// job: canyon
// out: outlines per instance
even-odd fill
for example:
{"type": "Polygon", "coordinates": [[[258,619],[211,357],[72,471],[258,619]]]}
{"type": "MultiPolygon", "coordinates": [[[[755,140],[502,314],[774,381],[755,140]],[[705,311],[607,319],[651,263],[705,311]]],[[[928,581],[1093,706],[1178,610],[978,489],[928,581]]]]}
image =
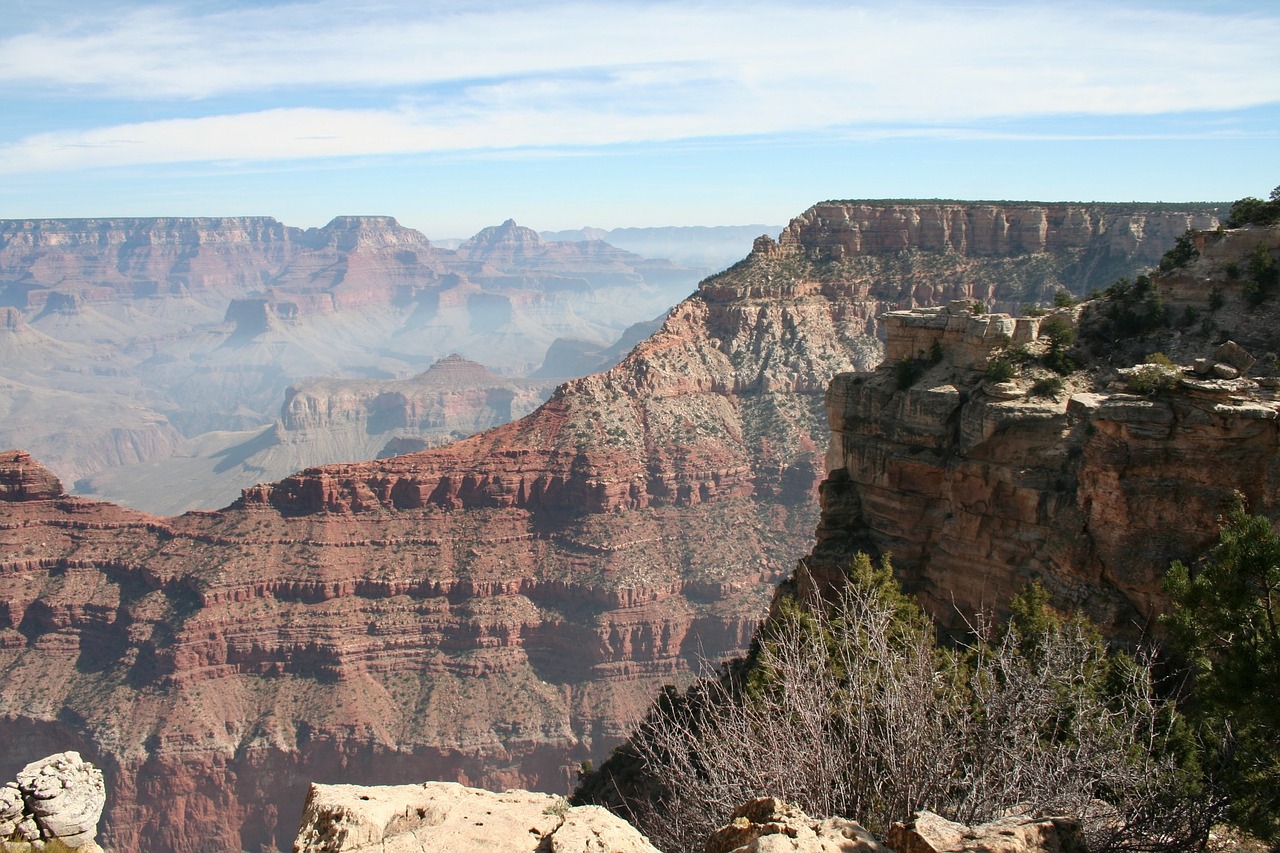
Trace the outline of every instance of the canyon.
{"type": "MultiPolygon", "coordinates": [[[[604,353],[631,325],[656,317],[692,290],[705,271],[627,253],[599,241],[551,242],[511,221],[482,231],[451,251],[389,217],[338,217],[322,228],[296,229],[266,217],[0,221],[0,445],[31,449],[72,488],[160,513],[223,506],[243,487],[321,462],[366,459],[372,438],[356,447],[348,440],[300,441],[287,436],[288,404],[302,382],[430,381],[429,366],[451,354],[462,354],[513,381],[543,367],[533,405],[518,405],[512,416],[526,413],[562,380],[615,363],[604,353]],[[568,340],[588,355],[576,362],[546,356],[568,340]],[[132,468],[93,480],[96,473],[125,466],[132,468]],[[183,483],[191,493],[178,500],[174,485],[183,483]]],[[[381,436],[383,444],[401,437],[433,446],[456,435],[423,422],[381,436]]],[[[488,411],[476,411],[476,424],[491,424],[488,411]]],[[[334,389],[339,398],[361,392],[334,389]]]]}
{"type": "MultiPolygon", "coordinates": [[[[868,443],[882,454],[860,463],[860,424],[875,417],[848,412],[870,381],[827,394],[833,376],[866,376],[886,355],[881,334],[913,326],[893,312],[963,300],[994,308],[1049,301],[1060,288],[1080,294],[1152,265],[1187,228],[1216,226],[1215,209],[948,202],[829,202],[817,205],[671,310],[661,327],[610,370],[564,383],[535,412],[446,446],[379,460],[320,466],[249,488],[225,509],[166,518],[68,494],[35,454],[12,452],[0,463],[0,737],[19,756],[76,750],[104,771],[110,791],[103,836],[117,850],[286,849],[310,782],[395,784],[440,779],[474,785],[567,791],[579,762],[597,759],[623,738],[663,685],[686,683],[702,665],[744,652],[777,584],[812,547],[819,516],[814,494],[829,470],[845,470],[826,485],[819,543],[833,556],[860,530],[886,544],[928,543],[906,557],[922,595],[943,598],[945,586],[931,585],[927,559],[942,504],[924,502],[909,525],[891,529],[894,512],[869,513],[873,500],[840,479],[911,493],[912,459],[949,471],[957,454],[938,448],[868,443]]],[[[971,513],[979,530],[951,527],[947,534],[996,543],[1007,507],[997,482],[1018,463],[1002,456],[992,473],[987,513],[971,513]]],[[[940,431],[933,414],[880,387],[866,405],[898,407],[897,433],[940,431]]],[[[1130,427],[1098,416],[1098,434],[1130,427]]]]}

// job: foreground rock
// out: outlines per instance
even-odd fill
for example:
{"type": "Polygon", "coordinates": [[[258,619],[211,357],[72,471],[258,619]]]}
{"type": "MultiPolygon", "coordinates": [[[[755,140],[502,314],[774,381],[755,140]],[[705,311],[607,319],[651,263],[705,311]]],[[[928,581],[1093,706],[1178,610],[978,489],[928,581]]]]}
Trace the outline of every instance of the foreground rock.
{"type": "Polygon", "coordinates": [[[313,785],[307,799],[301,826],[293,847],[294,853],[358,853],[363,850],[384,853],[562,853],[659,853],[636,829],[601,807],[589,806],[570,807],[562,797],[516,790],[500,794],[439,781],[421,784],[390,786],[313,785]]]}
{"type": "Polygon", "coordinates": [[[803,811],[776,798],[768,797],[750,800],[734,811],[730,823],[713,833],[706,842],[702,853],[833,853],[894,853],[881,844],[857,822],[838,817],[819,820],[808,817],[803,811]]]}
{"type": "Polygon", "coordinates": [[[1088,849],[1080,821],[1061,817],[1034,818],[1023,816],[1012,816],[972,827],[947,820],[931,812],[918,812],[911,822],[892,824],[886,840],[895,853],[1087,853],[1088,849]]]}
{"type": "Polygon", "coordinates": [[[17,780],[0,788],[0,853],[26,853],[31,850],[51,853],[66,850],[94,853],[101,850],[95,840],[97,825],[105,804],[105,790],[102,773],[75,752],[64,752],[30,763],[17,774],[17,780]]]}

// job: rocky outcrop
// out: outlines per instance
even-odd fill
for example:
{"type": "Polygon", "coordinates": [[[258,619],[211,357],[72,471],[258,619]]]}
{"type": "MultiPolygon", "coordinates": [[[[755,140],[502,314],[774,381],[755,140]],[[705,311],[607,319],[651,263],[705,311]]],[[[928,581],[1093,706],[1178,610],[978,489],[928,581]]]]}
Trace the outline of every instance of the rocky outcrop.
{"type": "Polygon", "coordinates": [[[0,789],[0,850],[4,853],[26,853],[37,850],[74,850],[83,853],[100,853],[101,849],[95,842],[97,827],[106,799],[102,773],[75,752],[64,752],[27,764],[17,775],[17,779],[0,789]]]}
{"type": "MultiPolygon", "coordinates": [[[[338,217],[322,228],[298,230],[266,217],[49,220],[0,220],[0,444],[32,450],[70,485],[106,468],[183,458],[192,451],[182,441],[217,432],[259,429],[271,423],[288,386],[321,376],[354,381],[413,376],[449,352],[462,352],[509,376],[527,374],[538,366],[551,342],[563,336],[609,342],[634,322],[653,317],[693,289],[701,272],[628,253],[602,243],[554,243],[532,236],[532,251],[503,250],[505,242],[480,234],[463,254],[435,247],[423,235],[387,217],[338,217]]],[[[356,456],[316,456],[296,468],[356,456]]],[[[513,225],[503,234],[527,232],[513,225]]]]}
{"type": "Polygon", "coordinates": [[[813,819],[797,808],[773,797],[753,799],[734,810],[727,825],[711,834],[703,848],[703,853],[784,853],[791,851],[803,853],[893,853],[855,821],[842,818],[813,819]]]}
{"type": "Polygon", "coordinates": [[[1063,817],[1044,817],[1010,816],[972,827],[947,820],[931,812],[918,812],[910,822],[892,824],[885,842],[897,853],[1086,853],[1089,849],[1080,821],[1063,817]]]}
{"type": "MultiPolygon", "coordinates": [[[[811,545],[828,431],[823,397],[832,375],[870,369],[883,357],[877,317],[924,294],[963,297],[1012,281],[1023,287],[1060,261],[1043,254],[990,258],[912,249],[833,263],[820,248],[765,239],[750,256],[671,311],[661,328],[612,370],[567,383],[530,416],[445,447],[383,460],[317,467],[246,490],[233,507],[166,519],[76,498],[6,503],[0,515],[0,669],[14,688],[0,695],[0,739],[74,743],[104,768],[113,791],[105,832],[116,849],[190,852],[199,844],[228,849],[287,846],[308,782],[393,783],[435,778],[476,785],[566,790],[580,761],[599,758],[624,737],[661,685],[686,681],[703,662],[743,653],[777,583],[811,545]]],[[[951,393],[943,391],[909,421],[926,437],[951,393]]]]}
{"type": "MultiPolygon", "coordinates": [[[[1083,611],[1114,633],[1132,635],[1151,628],[1166,603],[1162,578],[1172,559],[1193,560],[1217,537],[1217,517],[1240,491],[1254,512],[1280,513],[1280,432],[1273,356],[1261,361],[1269,375],[1228,380],[1195,375],[1194,361],[1248,363],[1240,351],[1219,346],[1223,337],[1247,337],[1259,353],[1280,351],[1270,302],[1246,309],[1241,281],[1233,281],[1210,252],[1194,266],[1153,277],[1144,303],[1128,292],[1058,313],[1069,325],[1078,323],[1082,342],[1070,355],[1088,369],[1060,378],[1037,364],[1047,345],[1039,333],[1044,320],[973,314],[964,304],[885,314],[890,359],[877,371],[836,376],[827,395],[833,439],[813,567],[833,570],[857,547],[891,553],[900,576],[945,623],[982,608],[1000,608],[1031,579],[1040,579],[1062,609],[1083,611]],[[1115,324],[1151,305],[1193,302],[1206,313],[1211,299],[1222,302],[1203,325],[1171,309],[1144,334],[1118,338],[1115,324]],[[1134,379],[1132,362],[1158,350],[1179,359],[1168,389],[1153,396],[1134,379]],[[1024,365],[1013,379],[995,383],[984,371],[990,359],[1003,353],[1024,365]]],[[[1255,230],[1226,236],[1222,242],[1272,246],[1280,233],[1255,230]]]]}
{"type": "Polygon", "coordinates": [[[590,806],[570,807],[563,797],[517,790],[497,794],[452,783],[431,782],[415,785],[384,786],[312,785],[293,847],[294,853],[358,853],[371,850],[380,853],[538,853],[659,853],[636,829],[601,807],[590,806]]]}
{"type": "Polygon", "coordinates": [[[0,451],[0,501],[16,501],[49,500],[63,495],[63,489],[60,481],[46,468],[24,451],[16,450],[0,451]]]}

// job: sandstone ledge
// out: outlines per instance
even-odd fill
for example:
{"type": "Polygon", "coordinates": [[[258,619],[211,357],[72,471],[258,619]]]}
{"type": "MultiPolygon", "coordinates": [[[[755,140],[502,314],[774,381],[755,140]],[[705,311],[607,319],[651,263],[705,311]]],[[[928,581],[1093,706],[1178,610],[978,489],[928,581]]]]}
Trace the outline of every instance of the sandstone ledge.
{"type": "Polygon", "coordinates": [[[423,784],[390,786],[312,785],[293,849],[294,853],[356,853],[363,850],[384,853],[459,853],[482,850],[491,853],[533,853],[540,850],[555,853],[659,853],[629,824],[598,806],[569,807],[563,797],[515,790],[499,794],[445,782],[429,782],[423,784]]]}

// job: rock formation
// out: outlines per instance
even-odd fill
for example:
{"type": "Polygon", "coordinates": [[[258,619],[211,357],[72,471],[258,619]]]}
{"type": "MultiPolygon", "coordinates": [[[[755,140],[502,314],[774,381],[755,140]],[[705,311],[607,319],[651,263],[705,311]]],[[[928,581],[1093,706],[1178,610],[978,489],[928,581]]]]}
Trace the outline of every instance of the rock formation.
{"type": "Polygon", "coordinates": [[[773,797],[753,799],[734,810],[730,818],[730,823],[710,835],[703,848],[703,853],[837,853],[893,853],[854,820],[842,818],[812,819],[799,809],[773,797]]]}
{"type": "Polygon", "coordinates": [[[637,830],[608,811],[596,806],[570,807],[562,797],[517,790],[497,794],[452,783],[430,782],[416,785],[383,786],[313,785],[308,794],[301,825],[293,846],[294,853],[464,853],[660,853],[637,830]]]}
{"type": "MultiPolygon", "coordinates": [[[[457,252],[436,248],[421,234],[387,217],[338,217],[321,229],[293,229],[266,217],[0,221],[0,446],[20,446],[34,453],[70,485],[99,470],[192,455],[184,441],[215,432],[262,429],[272,421],[287,386],[319,377],[362,382],[412,376],[451,352],[461,352],[511,376],[536,369],[554,339],[573,336],[605,347],[630,325],[664,311],[693,289],[702,272],[633,255],[604,243],[551,243],[513,223],[483,232],[457,252]]],[[[353,457],[315,456],[306,465],[353,457]]]]}
{"type": "Polygon", "coordinates": [[[819,572],[838,566],[857,547],[892,553],[896,570],[940,619],[951,622],[980,608],[999,608],[1031,579],[1040,579],[1060,608],[1084,611],[1113,632],[1133,635],[1150,628],[1165,605],[1162,577],[1172,559],[1192,560],[1217,538],[1217,516],[1240,491],[1254,513],[1280,514],[1280,440],[1275,299],[1250,306],[1246,278],[1230,272],[1238,258],[1260,246],[1274,255],[1280,248],[1280,231],[1255,229],[1228,232],[1209,244],[1193,264],[1155,276],[1138,290],[1117,288],[1113,296],[1055,314],[1080,329],[1081,343],[1069,354],[1086,368],[1051,385],[1055,373],[1027,365],[1010,382],[988,379],[987,365],[999,354],[1032,366],[1046,347],[1043,319],[972,313],[968,305],[891,312],[881,318],[888,335],[886,363],[878,371],[844,374],[833,379],[827,398],[832,432],[830,476],[823,488],[823,514],[810,567],[819,572]],[[1171,388],[1156,395],[1136,391],[1135,373],[1161,368],[1131,366],[1154,352],[1163,352],[1183,367],[1169,369],[1171,388]],[[1250,363],[1245,348],[1263,356],[1251,377],[1220,379],[1250,363]],[[1141,333],[1121,333],[1144,317],[1163,318],[1141,333]],[[1225,337],[1248,343],[1222,346],[1225,337]]]}
{"type": "Polygon", "coordinates": [[[310,380],[289,386],[274,425],[256,431],[209,435],[187,443],[165,463],[148,462],[114,467],[77,482],[77,493],[167,515],[208,506],[211,499],[220,498],[223,505],[235,499],[246,485],[283,477],[323,460],[343,461],[382,458],[436,447],[529,414],[550,396],[559,381],[503,378],[474,362],[451,353],[417,376],[398,380],[310,380]]]}
{"type": "Polygon", "coordinates": [[[910,822],[892,824],[885,842],[898,853],[1087,853],[1089,849],[1080,821],[1062,817],[1035,817],[1015,815],[972,827],[947,820],[931,812],[918,812],[910,822]]]}
{"type": "Polygon", "coordinates": [[[74,751],[53,755],[26,765],[17,775],[17,779],[0,788],[0,852],[5,853],[26,853],[43,849],[47,851],[74,850],[83,853],[100,853],[101,849],[95,842],[97,827],[106,799],[102,773],[74,751]]]}
{"type": "MultiPolygon", "coordinates": [[[[0,741],[77,748],[103,768],[114,791],[104,830],[116,850],[190,851],[202,843],[230,850],[287,846],[308,782],[396,783],[435,778],[499,788],[516,786],[565,791],[579,761],[598,758],[627,733],[662,684],[686,681],[700,664],[743,652],[776,584],[811,545],[828,431],[824,394],[832,375],[871,369],[882,357],[877,316],[927,297],[1006,299],[1063,283],[1088,249],[991,256],[912,248],[831,259],[824,215],[800,217],[781,244],[765,237],[743,263],[706,281],[615,369],[564,384],[534,414],[449,446],[379,461],[317,467],[248,490],[227,509],[166,519],[69,496],[0,504],[0,671],[13,688],[0,695],[0,741]]],[[[857,519],[837,519],[829,487],[827,534],[857,519]]],[[[1144,214],[1184,225],[1193,212],[1144,214]]],[[[850,217],[867,205],[846,202],[850,217]]]]}

